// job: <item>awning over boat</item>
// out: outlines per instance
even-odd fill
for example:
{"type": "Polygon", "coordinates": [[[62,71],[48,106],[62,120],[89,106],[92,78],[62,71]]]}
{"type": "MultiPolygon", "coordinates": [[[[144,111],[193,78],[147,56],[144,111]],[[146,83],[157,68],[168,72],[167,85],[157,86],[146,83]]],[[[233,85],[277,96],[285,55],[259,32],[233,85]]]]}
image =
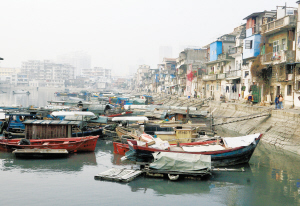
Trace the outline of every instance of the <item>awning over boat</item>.
{"type": "Polygon", "coordinates": [[[116,117],[112,118],[112,121],[148,121],[148,118],[147,117],[137,116],[139,117],[129,116],[131,117],[126,116],[124,117],[116,117]]]}
{"type": "Polygon", "coordinates": [[[253,143],[255,144],[255,139],[259,137],[262,134],[258,133],[257,134],[253,134],[239,137],[230,137],[222,138],[226,147],[233,148],[238,147],[251,145],[249,144],[253,143]]]}
{"type": "Polygon", "coordinates": [[[212,156],[208,155],[195,154],[181,153],[163,152],[159,152],[157,153],[153,153],[154,161],[155,162],[151,163],[149,167],[152,169],[162,170],[177,171],[197,171],[209,168],[210,170],[211,166],[211,157],[212,156]]]}
{"type": "Polygon", "coordinates": [[[52,112],[52,114],[50,115],[55,116],[94,116],[96,115],[92,112],[88,112],[87,110],[86,112],[82,111],[84,112],[80,111],[69,112],[67,111],[60,111],[56,112],[52,112]]]}

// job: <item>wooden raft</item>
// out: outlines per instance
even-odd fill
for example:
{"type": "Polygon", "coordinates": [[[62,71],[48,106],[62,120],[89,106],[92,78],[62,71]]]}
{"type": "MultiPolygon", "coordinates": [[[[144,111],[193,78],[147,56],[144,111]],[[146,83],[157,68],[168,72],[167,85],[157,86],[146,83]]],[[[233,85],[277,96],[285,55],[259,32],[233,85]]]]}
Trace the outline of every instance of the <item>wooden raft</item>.
{"type": "Polygon", "coordinates": [[[135,178],[143,173],[143,171],[139,170],[127,169],[123,169],[113,168],[98,174],[94,176],[94,179],[97,180],[105,180],[121,182],[129,182],[133,180],[135,178]]]}

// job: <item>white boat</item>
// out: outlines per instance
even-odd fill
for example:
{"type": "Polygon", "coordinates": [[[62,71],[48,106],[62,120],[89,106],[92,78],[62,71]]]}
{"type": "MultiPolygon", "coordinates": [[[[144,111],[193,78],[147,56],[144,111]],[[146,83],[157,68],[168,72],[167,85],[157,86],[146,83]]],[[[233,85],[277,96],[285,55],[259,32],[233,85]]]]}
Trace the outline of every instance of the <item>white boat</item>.
{"type": "Polygon", "coordinates": [[[12,92],[14,93],[12,94],[30,94],[30,92],[29,91],[21,90],[16,90],[12,92]]]}

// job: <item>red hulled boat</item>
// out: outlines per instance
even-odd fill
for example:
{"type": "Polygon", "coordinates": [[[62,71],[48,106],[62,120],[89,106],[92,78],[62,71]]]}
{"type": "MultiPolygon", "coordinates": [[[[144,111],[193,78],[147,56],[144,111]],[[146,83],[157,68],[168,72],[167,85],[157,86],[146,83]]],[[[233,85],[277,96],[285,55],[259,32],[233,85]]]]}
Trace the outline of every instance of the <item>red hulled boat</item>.
{"type": "Polygon", "coordinates": [[[69,153],[82,152],[93,152],[95,149],[99,136],[87,136],[85,137],[64,138],[44,139],[24,139],[26,140],[22,139],[0,139],[0,150],[2,151],[6,151],[10,152],[16,149],[66,149],[69,153]]]}

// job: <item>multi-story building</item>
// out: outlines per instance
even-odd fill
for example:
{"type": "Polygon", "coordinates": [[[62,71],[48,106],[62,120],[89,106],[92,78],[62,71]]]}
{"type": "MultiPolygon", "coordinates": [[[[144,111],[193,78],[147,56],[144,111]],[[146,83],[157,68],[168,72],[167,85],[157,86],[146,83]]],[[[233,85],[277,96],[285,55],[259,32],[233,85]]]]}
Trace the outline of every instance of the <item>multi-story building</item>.
{"type": "Polygon", "coordinates": [[[161,91],[163,90],[168,93],[174,93],[176,89],[175,87],[176,85],[176,80],[175,76],[176,68],[176,58],[168,58],[164,57],[162,63],[158,65],[158,71],[160,80],[162,80],[161,83],[163,83],[163,87],[161,87],[161,91]]]}
{"type": "Polygon", "coordinates": [[[10,76],[14,74],[18,73],[22,70],[21,69],[15,68],[0,68],[0,76],[10,76]]]}
{"type": "Polygon", "coordinates": [[[277,6],[276,18],[271,21],[265,20],[261,26],[261,32],[263,44],[261,51],[261,63],[264,68],[262,73],[265,78],[265,83],[262,92],[263,101],[267,101],[269,102],[274,101],[276,95],[282,94],[285,100],[284,103],[287,106],[293,106],[294,102],[293,95],[294,86],[295,56],[296,53],[295,48],[295,39],[297,20],[297,8],[292,8],[284,6],[277,6]]]}
{"type": "Polygon", "coordinates": [[[87,69],[91,68],[91,56],[85,52],[81,51],[76,51],[78,52],[73,52],[66,54],[57,56],[57,62],[60,63],[64,64],[68,64],[72,65],[75,69],[74,73],[75,77],[80,76],[82,75],[82,71],[85,69],[87,69]]]}
{"type": "Polygon", "coordinates": [[[198,84],[197,77],[198,71],[205,68],[205,64],[207,60],[207,52],[206,48],[187,48],[183,50],[185,51],[179,52],[179,56],[176,60],[176,73],[177,77],[176,84],[178,85],[178,89],[175,90],[177,91],[179,95],[183,95],[184,94],[188,96],[194,95],[194,91],[199,91],[200,84],[198,84]],[[193,73],[193,77],[191,81],[187,81],[187,80],[186,76],[188,71],[193,73]]]}
{"type": "Polygon", "coordinates": [[[15,85],[18,86],[28,86],[29,84],[29,78],[27,77],[30,77],[26,74],[22,73],[18,73],[16,77],[15,85]]]}
{"type": "Polygon", "coordinates": [[[300,108],[300,64],[297,63],[300,62],[300,14],[299,16],[300,8],[300,1],[295,2],[298,4],[298,14],[296,36],[295,43],[296,57],[295,62],[296,60],[294,75],[295,73],[295,82],[293,94],[294,100],[294,106],[298,108],[300,108]]]}
{"type": "MultiPolygon", "coordinates": [[[[208,50],[209,60],[206,64],[207,68],[206,69],[206,75],[202,75],[203,85],[203,91],[202,91],[207,98],[211,98],[219,100],[221,95],[222,95],[230,94],[229,91],[237,91],[231,86],[237,83],[231,81],[229,82],[225,80],[231,80],[230,76],[235,69],[235,60],[229,53],[230,49],[234,48],[236,45],[236,35],[227,34],[220,37],[209,45],[207,46],[208,50]]],[[[227,99],[231,96],[228,95],[227,99]]]]}
{"type": "Polygon", "coordinates": [[[147,91],[149,88],[146,87],[147,83],[148,79],[149,81],[150,76],[149,72],[150,70],[150,66],[148,65],[140,65],[137,71],[136,82],[136,89],[139,91],[147,91]]]}
{"type": "Polygon", "coordinates": [[[261,102],[261,91],[259,83],[253,77],[252,79],[253,74],[251,74],[251,68],[252,64],[257,57],[258,59],[260,54],[261,48],[260,49],[261,39],[261,25],[265,23],[269,22],[275,19],[276,15],[276,11],[265,11],[261,12],[256,12],[251,14],[244,18],[246,21],[246,37],[243,41],[243,61],[242,65],[243,71],[242,85],[244,88],[244,94],[245,96],[251,92],[255,97],[254,102],[261,102]]]}
{"type": "Polygon", "coordinates": [[[236,42],[235,46],[230,48],[228,52],[229,56],[230,56],[235,59],[234,60],[234,68],[233,68],[228,72],[224,74],[227,82],[225,90],[225,95],[229,100],[234,99],[243,99],[246,94],[244,83],[245,79],[249,78],[249,74],[242,65],[243,59],[243,39],[245,39],[246,35],[246,24],[244,24],[240,26],[235,28],[234,31],[230,34],[235,36],[236,42]]]}
{"type": "Polygon", "coordinates": [[[56,82],[60,85],[63,85],[62,84],[65,80],[74,79],[74,67],[68,64],[58,64],[48,60],[41,61],[35,60],[29,60],[31,61],[24,62],[23,61],[21,70],[23,74],[27,74],[29,81],[32,81],[31,83],[31,84],[35,84],[37,83],[32,80],[45,80],[45,82],[49,82],[50,83],[45,84],[50,86],[55,84],[56,82]]]}

